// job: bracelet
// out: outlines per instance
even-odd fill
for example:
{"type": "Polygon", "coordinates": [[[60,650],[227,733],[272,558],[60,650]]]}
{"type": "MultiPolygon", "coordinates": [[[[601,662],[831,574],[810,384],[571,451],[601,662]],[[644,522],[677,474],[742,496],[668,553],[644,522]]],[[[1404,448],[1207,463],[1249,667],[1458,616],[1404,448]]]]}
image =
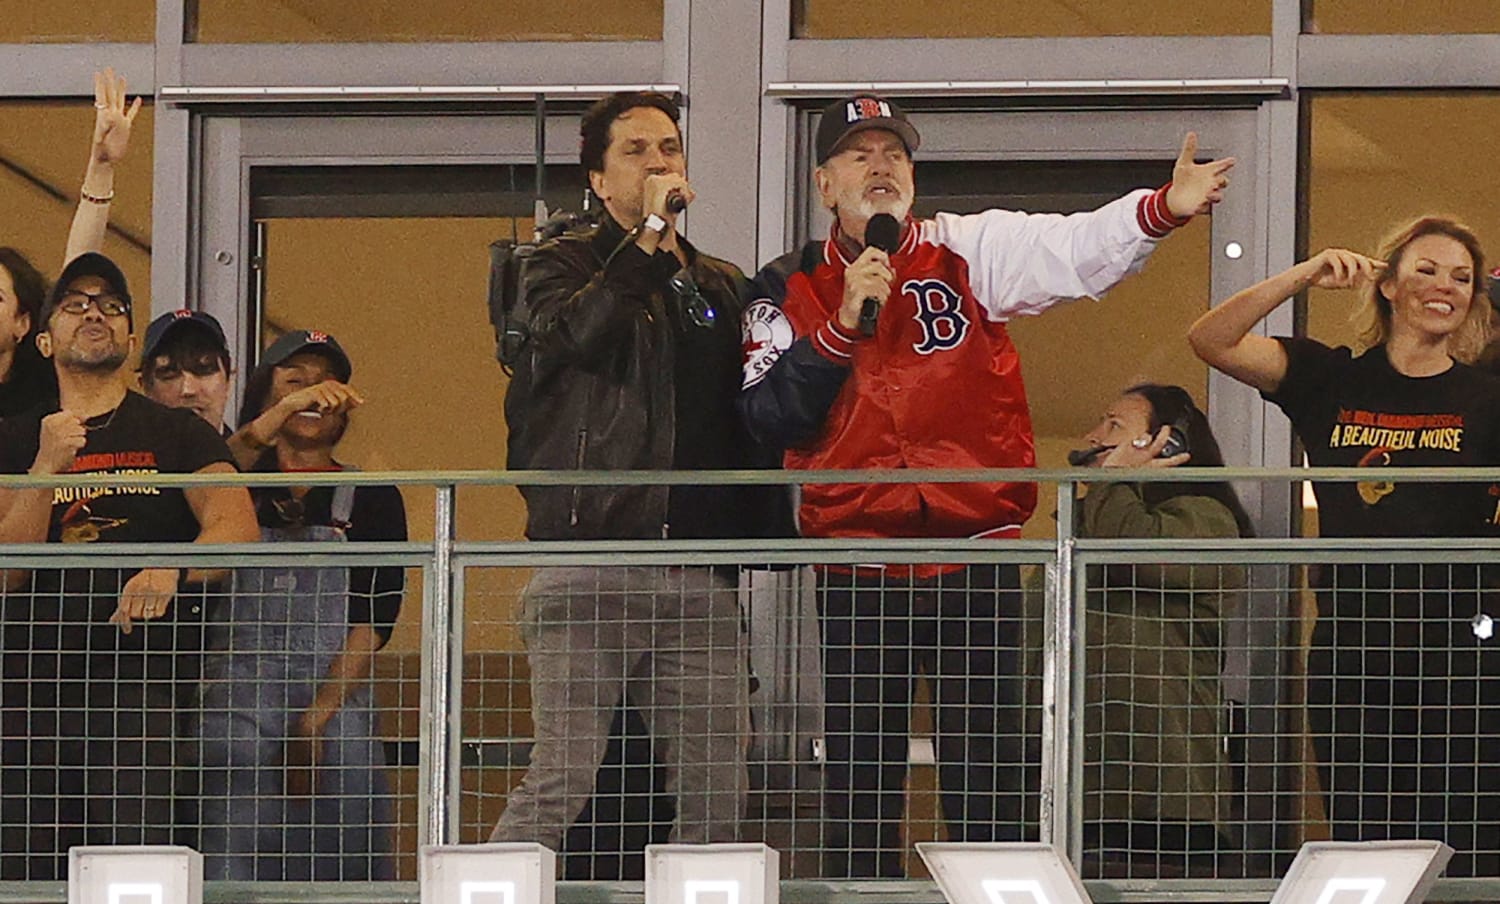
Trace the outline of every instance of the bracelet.
{"type": "Polygon", "coordinates": [[[83,189],[80,189],[80,196],[82,200],[90,203],[103,205],[111,202],[115,196],[115,192],[112,189],[107,195],[101,196],[92,195],[83,189]]]}

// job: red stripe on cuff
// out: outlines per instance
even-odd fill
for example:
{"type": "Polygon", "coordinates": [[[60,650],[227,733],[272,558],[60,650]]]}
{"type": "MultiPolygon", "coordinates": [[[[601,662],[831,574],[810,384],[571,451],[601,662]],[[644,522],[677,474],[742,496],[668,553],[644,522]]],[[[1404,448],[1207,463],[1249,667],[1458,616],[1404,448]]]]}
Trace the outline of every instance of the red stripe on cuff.
{"type": "Polygon", "coordinates": [[[813,335],[813,347],[825,357],[838,362],[847,362],[852,358],[855,346],[861,337],[845,331],[835,318],[832,318],[813,335]]]}
{"type": "Polygon", "coordinates": [[[1171,186],[1170,182],[1140,200],[1137,212],[1137,221],[1143,232],[1154,238],[1163,238],[1174,229],[1186,224],[1191,218],[1180,218],[1173,215],[1167,205],[1165,199],[1166,193],[1171,186]]]}

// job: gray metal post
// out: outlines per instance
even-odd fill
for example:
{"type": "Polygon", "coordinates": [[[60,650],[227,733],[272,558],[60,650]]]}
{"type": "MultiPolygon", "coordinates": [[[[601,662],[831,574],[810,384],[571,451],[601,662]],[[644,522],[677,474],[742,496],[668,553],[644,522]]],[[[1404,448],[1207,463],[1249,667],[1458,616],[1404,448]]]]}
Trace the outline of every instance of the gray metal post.
{"type": "Polygon", "coordinates": [[[1072,590],[1074,586],[1074,529],[1073,504],[1076,485],[1071,480],[1058,483],[1056,561],[1047,567],[1043,668],[1042,731],[1043,755],[1041,767],[1040,838],[1066,853],[1074,850],[1069,829],[1071,821],[1068,817],[1072,779],[1072,749],[1074,699],[1072,674],[1073,622],[1072,590]]]}
{"type": "Polygon", "coordinates": [[[450,681],[453,662],[453,598],[452,551],[455,529],[454,505],[455,489],[452,485],[438,486],[435,493],[435,518],[432,557],[425,570],[422,644],[420,670],[420,713],[418,819],[419,845],[449,844],[450,801],[449,789],[452,785],[452,734],[450,718],[452,695],[450,681]]]}

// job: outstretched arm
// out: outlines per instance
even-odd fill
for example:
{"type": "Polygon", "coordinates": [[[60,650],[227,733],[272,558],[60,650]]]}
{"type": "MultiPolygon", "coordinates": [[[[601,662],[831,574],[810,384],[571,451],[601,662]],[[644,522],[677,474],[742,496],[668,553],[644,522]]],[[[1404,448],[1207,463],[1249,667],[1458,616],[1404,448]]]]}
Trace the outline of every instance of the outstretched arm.
{"type": "Polygon", "coordinates": [[[1196,354],[1209,365],[1263,392],[1274,392],[1286,376],[1288,360],[1284,347],[1276,340],[1250,333],[1253,327],[1289,298],[1310,286],[1325,288],[1351,288],[1376,279],[1384,267],[1384,263],[1344,249],[1326,249],[1315,256],[1234,295],[1200,317],[1189,329],[1188,339],[1196,354]]]}
{"type": "Polygon", "coordinates": [[[65,264],[82,254],[102,249],[114,192],[114,167],[126,154],[133,122],[140,109],[142,101],[139,95],[127,108],[125,79],[115,76],[112,68],[94,75],[95,119],[90,155],[82,187],[80,200],[70,229],[65,255],[65,264]]]}

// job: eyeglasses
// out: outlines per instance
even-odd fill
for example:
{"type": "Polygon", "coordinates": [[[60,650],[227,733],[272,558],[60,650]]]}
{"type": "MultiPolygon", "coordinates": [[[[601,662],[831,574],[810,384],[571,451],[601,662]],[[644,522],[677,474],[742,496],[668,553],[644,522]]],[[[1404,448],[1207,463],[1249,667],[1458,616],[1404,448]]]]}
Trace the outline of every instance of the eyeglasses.
{"type": "Polygon", "coordinates": [[[69,291],[60,298],[57,304],[57,308],[67,313],[77,315],[85,314],[92,308],[97,308],[105,317],[118,317],[127,314],[131,309],[130,302],[112,293],[101,293],[93,294],[80,291],[69,291]]]}
{"type": "Polygon", "coordinates": [[[669,284],[680,303],[684,306],[689,318],[694,325],[701,328],[712,328],[716,320],[716,310],[703,295],[687,269],[683,268],[677,271],[669,280],[669,284]]]}

